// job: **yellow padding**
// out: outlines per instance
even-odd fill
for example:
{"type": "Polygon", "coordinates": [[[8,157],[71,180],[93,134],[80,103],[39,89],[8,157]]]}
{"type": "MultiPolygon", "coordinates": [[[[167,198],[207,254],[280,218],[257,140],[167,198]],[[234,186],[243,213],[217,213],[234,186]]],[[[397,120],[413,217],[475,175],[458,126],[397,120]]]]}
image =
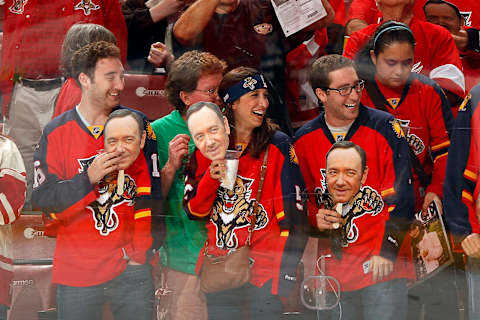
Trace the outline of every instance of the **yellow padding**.
{"type": "Polygon", "coordinates": [[[385,197],[387,195],[395,193],[395,192],[394,188],[390,188],[388,189],[387,189],[381,192],[382,197],[385,197]]]}
{"type": "Polygon", "coordinates": [[[473,202],[473,198],[471,194],[465,191],[462,192],[462,197],[466,198],[468,200],[473,202]]]}
{"type": "Polygon", "coordinates": [[[478,176],[473,172],[467,169],[464,172],[464,176],[470,179],[471,180],[476,181],[478,176]]]}
{"type": "Polygon", "coordinates": [[[288,237],[289,235],[289,231],[287,230],[283,230],[282,232],[281,230],[280,236],[283,237],[288,237]]]}
{"type": "Polygon", "coordinates": [[[151,192],[151,187],[138,187],[137,190],[137,194],[150,194],[151,192]]]}
{"type": "Polygon", "coordinates": [[[276,214],[276,218],[279,220],[284,218],[285,214],[284,211],[282,211],[276,214]]]}
{"type": "Polygon", "coordinates": [[[433,146],[431,147],[432,151],[435,151],[439,149],[450,145],[450,141],[446,141],[442,143],[435,146],[433,146]]]}
{"type": "Polygon", "coordinates": [[[139,211],[136,213],[135,212],[134,218],[135,220],[138,219],[151,216],[151,210],[149,209],[145,210],[139,211]]]}

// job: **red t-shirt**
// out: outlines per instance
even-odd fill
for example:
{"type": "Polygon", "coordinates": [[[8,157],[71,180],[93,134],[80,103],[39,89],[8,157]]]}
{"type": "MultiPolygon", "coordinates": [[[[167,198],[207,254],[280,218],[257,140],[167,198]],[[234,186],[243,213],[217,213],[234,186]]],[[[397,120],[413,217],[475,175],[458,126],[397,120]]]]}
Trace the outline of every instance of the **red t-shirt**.
{"type": "MultiPolygon", "coordinates": [[[[346,21],[347,22],[353,19],[359,19],[363,20],[369,24],[373,24],[377,23],[381,17],[381,13],[377,8],[375,0],[355,0],[350,4],[346,21]]],[[[480,26],[480,1],[464,0],[450,0],[448,1],[457,6],[465,20],[465,26],[480,26]]],[[[422,20],[426,20],[423,7],[427,0],[416,0],[413,10],[415,17],[416,17],[422,20]]]]}

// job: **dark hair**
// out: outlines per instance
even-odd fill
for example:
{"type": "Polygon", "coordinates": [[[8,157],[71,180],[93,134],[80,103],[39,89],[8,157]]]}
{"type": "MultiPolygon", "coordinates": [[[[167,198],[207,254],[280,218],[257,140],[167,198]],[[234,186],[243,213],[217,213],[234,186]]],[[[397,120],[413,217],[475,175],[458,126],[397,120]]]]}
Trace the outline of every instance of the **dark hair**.
{"type": "Polygon", "coordinates": [[[362,172],[365,170],[366,166],[366,153],[363,148],[356,144],[352,142],[347,140],[342,140],[344,141],[338,141],[333,144],[327,153],[325,158],[327,163],[328,158],[331,152],[336,149],[354,149],[359,155],[361,159],[362,171],[362,172]]]}
{"type": "Polygon", "coordinates": [[[208,52],[202,52],[195,50],[186,52],[172,63],[166,84],[166,91],[169,102],[183,115],[185,112],[186,106],[180,97],[180,91],[191,92],[196,89],[199,78],[206,75],[216,74],[219,73],[223,75],[227,67],[225,62],[208,52]]]}
{"type": "Polygon", "coordinates": [[[219,120],[223,123],[224,119],[223,118],[223,114],[220,109],[215,103],[209,102],[197,102],[189,107],[186,112],[186,121],[188,124],[188,120],[192,114],[198,111],[199,111],[205,107],[213,111],[217,116],[219,120]]]}
{"type": "Polygon", "coordinates": [[[71,26],[64,39],[61,52],[61,60],[60,64],[62,72],[65,77],[72,77],[73,75],[72,58],[75,52],[75,51],[92,42],[103,41],[109,42],[116,45],[117,43],[116,39],[113,33],[103,26],[97,24],[89,23],[81,24],[83,23],[78,23],[71,26]]]}
{"type": "MultiPolygon", "coordinates": [[[[252,156],[258,158],[260,154],[267,146],[276,130],[278,130],[278,126],[265,116],[260,127],[254,128],[249,145],[247,148],[252,156]]],[[[224,96],[227,90],[248,76],[259,74],[259,72],[255,69],[247,67],[238,67],[225,74],[219,87],[219,95],[224,96]]],[[[230,125],[232,134],[230,136],[230,148],[234,150],[234,140],[236,136],[234,112],[232,107],[232,103],[225,103],[225,115],[230,125]]]]}
{"type": "Polygon", "coordinates": [[[331,82],[330,75],[331,72],[348,67],[354,67],[352,60],[340,55],[333,54],[320,57],[313,63],[310,69],[310,84],[314,90],[317,88],[325,89],[329,87],[331,82]]]}
{"type": "Polygon", "coordinates": [[[144,130],[144,121],[142,117],[137,113],[128,109],[118,109],[110,113],[104,125],[104,133],[106,133],[106,129],[109,122],[113,119],[118,118],[122,118],[130,116],[133,117],[136,122],[137,123],[140,136],[141,138],[144,130]]]}
{"type": "Polygon", "coordinates": [[[87,74],[90,79],[94,80],[94,71],[98,60],[105,58],[115,58],[120,59],[120,52],[119,48],[115,45],[111,43],[104,41],[98,41],[84,46],[75,52],[72,59],[72,63],[73,75],[78,84],[80,85],[78,78],[81,72],[87,74]]]}
{"type": "Polygon", "coordinates": [[[394,21],[388,21],[377,27],[377,28],[367,45],[355,55],[355,65],[359,78],[366,80],[368,82],[374,81],[376,68],[371,59],[370,52],[372,49],[376,56],[377,56],[384,51],[386,47],[396,42],[401,43],[409,43],[414,50],[415,46],[415,39],[411,30],[406,24],[394,21]]]}
{"type": "Polygon", "coordinates": [[[445,4],[451,7],[455,12],[457,16],[460,20],[460,22],[463,22],[464,20],[463,16],[462,16],[460,11],[458,7],[454,4],[447,1],[441,0],[429,0],[424,4],[423,9],[423,10],[426,16],[426,9],[427,5],[432,4],[445,4]]]}

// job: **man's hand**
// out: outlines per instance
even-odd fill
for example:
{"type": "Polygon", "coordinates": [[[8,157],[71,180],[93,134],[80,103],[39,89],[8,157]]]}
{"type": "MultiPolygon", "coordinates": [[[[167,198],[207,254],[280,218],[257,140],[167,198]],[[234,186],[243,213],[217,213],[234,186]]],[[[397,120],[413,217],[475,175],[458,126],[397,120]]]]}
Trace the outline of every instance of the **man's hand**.
{"type": "Polygon", "coordinates": [[[160,42],[156,42],[151,45],[150,51],[148,57],[148,61],[153,65],[156,67],[164,67],[168,69],[168,67],[174,59],[174,57],[168,50],[164,44],[160,42]]]}
{"type": "Polygon", "coordinates": [[[211,164],[210,165],[210,176],[214,179],[219,179],[217,180],[223,179],[226,175],[226,170],[227,172],[226,165],[226,161],[223,159],[219,160],[213,160],[211,164]]]}
{"type": "Polygon", "coordinates": [[[169,143],[169,151],[167,164],[172,168],[175,173],[182,165],[183,157],[188,154],[188,146],[190,139],[189,135],[183,134],[177,134],[169,143]]]}
{"type": "Polygon", "coordinates": [[[432,192],[428,192],[425,196],[422,208],[422,209],[425,213],[428,209],[429,204],[433,201],[435,201],[437,205],[438,210],[440,215],[443,215],[442,201],[441,200],[436,194],[432,192]]]}
{"type": "Polygon", "coordinates": [[[464,239],[461,243],[461,245],[465,253],[466,254],[470,257],[476,258],[480,258],[480,234],[474,233],[472,233],[464,239]]]}
{"type": "Polygon", "coordinates": [[[327,229],[335,229],[334,224],[339,224],[335,226],[341,226],[342,224],[342,218],[340,214],[335,211],[331,210],[323,209],[319,209],[316,215],[317,227],[320,231],[323,231],[327,229]]]}
{"type": "Polygon", "coordinates": [[[372,256],[370,260],[370,263],[368,272],[372,272],[373,281],[375,282],[378,280],[382,280],[383,278],[388,276],[393,270],[393,262],[388,259],[384,258],[380,256],[372,256]]]}
{"type": "Polygon", "coordinates": [[[452,36],[455,42],[456,46],[459,51],[467,51],[468,45],[468,35],[467,31],[462,28],[456,33],[452,33],[452,36]]]}
{"type": "Polygon", "coordinates": [[[97,183],[104,177],[108,174],[117,170],[118,165],[117,162],[122,153],[121,151],[115,151],[111,152],[106,152],[102,153],[95,157],[95,158],[87,170],[87,173],[91,184],[97,183]]]}

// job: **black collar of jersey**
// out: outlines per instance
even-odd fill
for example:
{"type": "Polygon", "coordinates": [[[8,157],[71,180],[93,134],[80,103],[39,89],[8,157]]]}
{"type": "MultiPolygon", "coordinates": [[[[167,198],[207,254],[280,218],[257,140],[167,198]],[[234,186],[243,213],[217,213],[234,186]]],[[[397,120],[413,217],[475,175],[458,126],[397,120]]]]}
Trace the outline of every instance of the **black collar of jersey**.
{"type": "MultiPolygon", "coordinates": [[[[353,135],[358,129],[362,123],[365,123],[367,117],[368,117],[366,108],[363,104],[359,104],[359,114],[350,127],[345,137],[345,140],[350,140],[353,135]]],[[[326,136],[333,145],[336,142],[326,122],[325,117],[325,111],[324,111],[320,114],[319,118],[320,122],[320,126],[326,136]]]]}
{"type": "MultiPolygon", "coordinates": [[[[387,111],[387,106],[392,108],[390,104],[382,93],[377,84],[375,78],[374,80],[366,84],[366,89],[373,103],[376,108],[383,111],[387,111]]],[[[405,99],[408,93],[414,78],[414,73],[410,73],[402,92],[400,100],[396,108],[400,107],[400,106],[405,99]]]]}

